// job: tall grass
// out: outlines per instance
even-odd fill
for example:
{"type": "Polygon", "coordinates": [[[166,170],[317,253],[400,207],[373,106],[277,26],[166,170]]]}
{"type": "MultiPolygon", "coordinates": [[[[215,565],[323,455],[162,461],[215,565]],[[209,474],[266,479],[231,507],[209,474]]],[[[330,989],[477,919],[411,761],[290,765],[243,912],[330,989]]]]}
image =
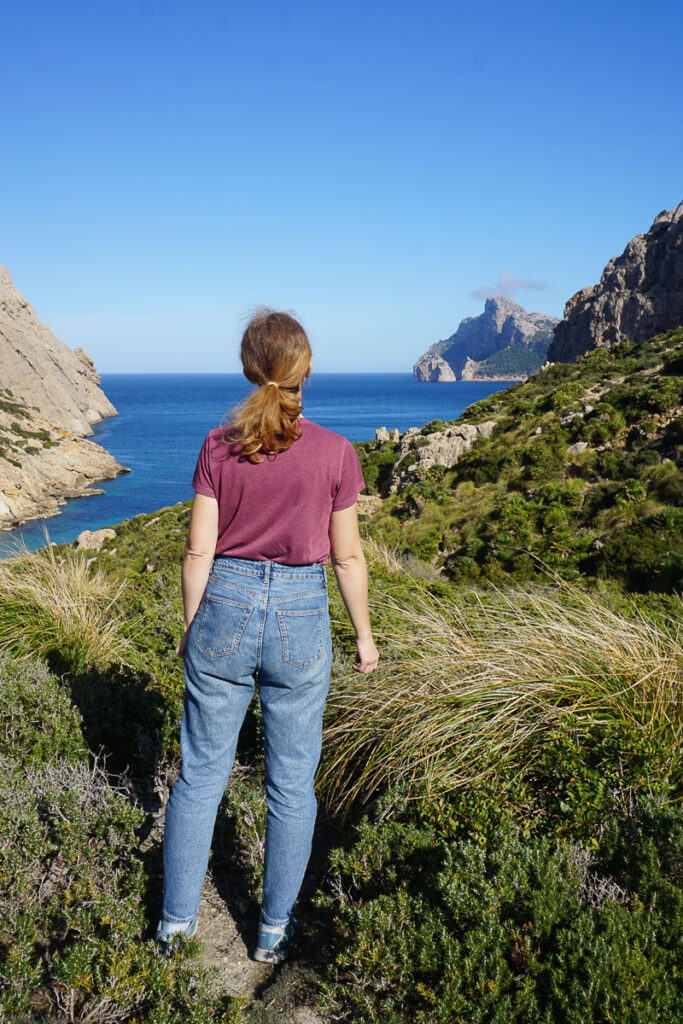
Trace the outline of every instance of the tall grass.
{"type": "Polygon", "coordinates": [[[16,556],[0,561],[0,649],[16,654],[28,653],[47,658],[56,656],[71,668],[78,670],[88,667],[100,668],[113,662],[126,662],[132,644],[122,634],[123,621],[116,607],[124,587],[102,570],[92,568],[83,554],[70,549],[58,554],[50,546],[35,552],[20,549],[16,556]]]}
{"type": "Polygon", "coordinates": [[[564,719],[588,730],[617,723],[640,742],[651,737],[661,751],[660,778],[680,778],[683,771],[682,639],[679,621],[661,625],[646,620],[634,605],[629,616],[614,613],[598,598],[557,578],[552,585],[500,586],[480,591],[440,587],[438,597],[430,593],[429,583],[408,574],[393,554],[372,548],[368,560],[393,578],[374,595],[374,611],[384,649],[382,667],[369,678],[355,674],[336,680],[328,699],[323,759],[319,780],[328,803],[338,811],[390,784],[418,779],[439,790],[455,788],[524,763],[564,719]]]}

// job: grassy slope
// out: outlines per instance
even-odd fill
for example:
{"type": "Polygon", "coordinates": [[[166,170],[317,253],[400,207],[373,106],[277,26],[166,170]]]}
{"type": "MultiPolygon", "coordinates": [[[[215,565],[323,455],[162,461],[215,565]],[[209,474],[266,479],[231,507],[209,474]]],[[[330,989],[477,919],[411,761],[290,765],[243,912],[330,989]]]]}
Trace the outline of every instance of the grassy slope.
{"type": "MultiPolygon", "coordinates": [[[[510,574],[519,580],[537,575],[543,564],[569,579],[584,575],[610,578],[632,590],[669,592],[683,582],[683,483],[680,466],[683,426],[683,328],[635,347],[626,341],[610,350],[598,350],[572,364],[558,364],[467,409],[459,421],[474,423],[493,418],[498,422],[491,439],[481,440],[450,470],[434,465],[424,479],[389,497],[371,523],[371,533],[397,548],[430,560],[455,580],[494,579],[510,574]],[[580,441],[587,446],[581,453],[568,450],[580,441]]],[[[357,444],[366,477],[375,493],[384,491],[398,450],[396,445],[357,444]]],[[[423,434],[442,428],[438,421],[423,428],[423,434]]]]}
{"type": "MultiPolygon", "coordinates": [[[[680,437],[681,377],[661,372],[664,364],[680,373],[681,367],[673,364],[683,331],[635,350],[622,347],[614,353],[596,353],[575,366],[558,366],[470,408],[463,418],[469,422],[494,417],[499,425],[490,441],[477,446],[454,471],[432,470],[426,480],[389,499],[371,523],[371,530],[405,550],[433,557],[458,581],[495,576],[506,570],[523,577],[533,570],[532,552],[524,552],[502,557],[500,530],[515,531],[504,520],[514,512],[533,530],[528,546],[546,544],[556,564],[567,576],[579,571],[587,542],[580,530],[609,541],[639,536],[639,521],[629,518],[638,502],[651,501],[674,517],[679,473],[674,460],[680,437]],[[570,411],[583,411],[586,393],[605,388],[592,411],[562,427],[561,419],[570,411]],[[566,456],[566,446],[584,438],[592,448],[574,460],[578,473],[566,456]],[[566,548],[552,546],[561,536],[561,515],[572,514],[566,548]],[[593,497],[594,520],[586,520],[588,495],[613,495],[604,507],[593,497]],[[463,555],[459,549],[468,539],[485,556],[463,555]],[[619,513],[621,528],[602,514],[612,509],[619,513]],[[579,496],[573,504],[562,498],[568,493],[579,496]],[[630,492],[620,491],[627,481],[630,492]],[[661,438],[660,449],[651,445],[661,438]]],[[[442,941],[421,931],[423,917],[438,931],[449,917],[439,881],[446,856],[475,856],[468,844],[489,846],[488,834],[508,812],[539,835],[539,844],[559,834],[574,841],[595,843],[614,814],[614,801],[622,794],[626,803],[641,792],[652,792],[659,800],[669,799],[680,783],[679,773],[671,773],[660,787],[661,736],[651,748],[625,718],[610,729],[563,731],[541,746],[528,777],[511,777],[506,787],[469,786],[463,798],[459,794],[408,802],[420,821],[402,821],[399,811],[384,816],[378,832],[359,833],[357,845],[336,859],[343,889],[353,895],[329,911],[337,914],[334,958],[341,971],[335,980],[324,965],[319,971],[330,979],[330,1000],[350,1021],[451,1021],[457,1008],[463,1019],[474,1019],[477,998],[443,990],[450,976],[437,954],[442,941]],[[387,927],[385,911],[393,921],[394,908],[384,903],[397,878],[411,893],[398,892],[403,928],[387,927]],[[385,938],[397,933],[411,946],[407,962],[385,950],[385,938]],[[420,851],[417,866],[412,849],[404,849],[397,839],[414,834],[420,851]],[[379,970],[396,999],[389,1005],[376,983],[379,970]],[[391,853],[368,865],[368,845],[382,851],[384,842],[391,853]],[[426,856],[437,874],[426,887],[423,866],[426,856]],[[352,886],[364,871],[364,891],[359,898],[352,886]],[[413,953],[421,947],[434,964],[418,961],[413,953]],[[346,977],[346,965],[358,962],[361,973],[346,977]],[[404,1012],[415,992],[423,1002],[404,1012]],[[429,904],[427,917],[422,902],[424,891],[429,904]],[[352,917],[362,912],[368,920],[352,917]]],[[[182,667],[173,653],[181,621],[179,564],[188,523],[189,505],[181,504],[116,525],[117,536],[106,542],[91,571],[102,568],[127,586],[116,607],[126,620],[125,633],[137,642],[127,670],[115,665],[94,670],[76,669],[63,652],[55,651],[50,659],[62,675],[83,722],[75,756],[81,756],[84,742],[91,750],[105,749],[112,771],[129,765],[139,784],[152,783],[160,761],[177,764],[177,730],[182,694],[182,667]]],[[[400,650],[391,650],[391,633],[405,637],[405,616],[395,604],[412,607],[426,593],[441,607],[459,590],[415,559],[408,559],[409,576],[380,550],[371,551],[371,588],[384,641],[386,672],[362,693],[383,700],[382,687],[391,684],[400,650]]],[[[204,1020],[210,1013],[208,998],[197,1000],[193,1017],[185,1004],[188,979],[179,973],[171,986],[161,967],[153,988],[145,972],[155,960],[146,942],[152,911],[132,913],[120,942],[138,959],[123,971],[129,988],[117,1004],[130,1007],[124,1021],[146,1000],[170,1002],[163,1020],[204,1020]]],[[[674,948],[666,933],[676,927],[675,914],[662,914],[661,936],[650,950],[635,918],[620,918],[613,948],[624,960],[637,955],[650,971],[653,991],[636,1006],[669,1021],[664,1006],[681,992],[661,949],[674,948]],[[624,927],[633,932],[624,952],[617,948],[624,927]]],[[[78,1008],[84,1010],[94,969],[104,975],[91,994],[93,1001],[122,977],[117,960],[105,969],[99,965],[119,947],[102,925],[95,921],[79,924],[81,932],[69,932],[69,962],[62,979],[77,992],[78,1008]]],[[[17,951],[11,992],[17,992],[15,1007],[25,1007],[28,998],[19,994],[28,972],[39,971],[32,982],[32,1007],[41,992],[47,1012],[56,999],[40,966],[43,946],[33,946],[35,923],[21,936],[18,917],[0,938],[0,943],[17,951]]],[[[132,862],[125,906],[141,903],[156,908],[160,875],[159,850],[150,852],[142,877],[132,862]]],[[[348,667],[348,631],[335,586],[331,586],[335,634],[345,652],[337,659],[336,676],[342,676],[348,667]]],[[[521,964],[495,995],[496,1006],[505,998],[516,999],[533,973],[521,964]]],[[[380,459],[396,460],[396,447],[361,446],[367,470],[377,469],[380,459]]],[[[554,951],[570,934],[568,925],[560,925],[552,949],[541,948],[542,968],[554,976],[554,951]]],[[[601,971],[602,955],[591,939],[579,970],[601,971]]],[[[534,921],[538,901],[532,890],[518,904],[520,922],[534,921]]],[[[495,943],[505,961],[517,961],[517,931],[495,943]]],[[[644,893],[640,881],[629,882],[606,860],[599,877],[617,877],[621,887],[644,893]]],[[[462,867],[463,884],[477,886],[488,871],[475,865],[462,867]]],[[[64,918],[49,920],[50,935],[42,943],[63,942],[64,918]]],[[[489,960],[473,973],[472,992],[484,991],[489,960]]],[[[605,975],[605,998],[609,1003],[620,984],[605,975]]],[[[606,915],[585,914],[599,929],[612,912],[608,902],[606,915]]],[[[466,947],[451,948],[458,936],[448,946],[447,959],[465,957],[466,947]]],[[[130,846],[127,818],[121,827],[121,847],[130,846]]],[[[140,1021],[162,1020],[146,1008],[137,1014],[140,1021]]],[[[56,835],[48,859],[58,856],[62,837],[56,835]]],[[[542,921],[530,927],[534,943],[545,926],[542,921]]],[[[31,749],[47,744],[42,735],[30,740],[31,749]]],[[[47,863],[44,850],[36,848],[36,863],[47,863]]],[[[339,699],[345,695],[341,679],[334,684],[339,699]]],[[[104,879],[102,899],[109,899],[110,883],[104,879]]],[[[225,1004],[223,1019],[229,1020],[235,1008],[225,1004]]],[[[95,822],[82,825],[95,835],[100,826],[95,822]]],[[[611,563],[597,564],[593,570],[607,573],[611,563]]],[[[564,999],[565,987],[558,972],[557,989],[564,999]]],[[[66,796],[75,789],[67,779],[62,787],[66,796]]],[[[62,740],[50,744],[64,757],[62,740]]],[[[1,672],[5,691],[12,672],[1,672]]],[[[477,1020],[497,1019],[482,1010],[477,1020]]],[[[644,518],[662,513],[640,509],[644,518]]],[[[257,795],[246,796],[258,810],[257,795]]],[[[257,719],[247,729],[258,732],[257,719]]],[[[12,722],[31,719],[20,714],[12,722]]],[[[67,1011],[53,1019],[67,1020],[67,1011]]],[[[432,423],[424,432],[440,428],[432,423]]],[[[83,865],[84,879],[91,869],[83,865]]]]}

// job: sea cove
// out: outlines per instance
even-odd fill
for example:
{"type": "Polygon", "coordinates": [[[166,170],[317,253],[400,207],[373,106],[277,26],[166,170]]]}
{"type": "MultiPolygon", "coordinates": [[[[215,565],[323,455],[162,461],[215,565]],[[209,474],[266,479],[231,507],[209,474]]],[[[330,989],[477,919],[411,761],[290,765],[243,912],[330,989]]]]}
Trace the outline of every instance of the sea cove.
{"type": "MultiPolygon", "coordinates": [[[[72,541],[84,529],[96,529],[191,498],[190,482],[197,453],[207,431],[222,422],[227,411],[247,394],[250,386],[240,374],[102,374],[102,388],[119,414],[94,425],[92,439],[132,471],[95,485],[105,493],[68,501],[58,516],[36,520],[0,535],[0,558],[11,553],[20,539],[31,549],[44,545],[46,528],[50,539],[60,543],[72,541]]],[[[304,391],[304,415],[354,441],[373,440],[377,427],[404,430],[436,419],[453,420],[473,403],[511,385],[507,382],[419,383],[410,373],[374,374],[313,374],[304,391]]]]}

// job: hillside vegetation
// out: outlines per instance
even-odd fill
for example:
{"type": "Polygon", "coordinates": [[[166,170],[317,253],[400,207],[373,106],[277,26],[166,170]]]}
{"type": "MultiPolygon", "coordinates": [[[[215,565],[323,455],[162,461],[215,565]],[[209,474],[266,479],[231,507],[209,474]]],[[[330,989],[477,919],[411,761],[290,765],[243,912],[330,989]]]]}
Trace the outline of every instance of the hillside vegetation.
{"type": "MultiPolygon", "coordinates": [[[[637,346],[626,342],[593,352],[571,364],[557,364],[468,408],[458,422],[497,421],[491,438],[479,440],[450,470],[435,464],[420,479],[389,495],[369,526],[372,536],[431,562],[453,580],[499,580],[510,574],[518,579],[539,578],[548,567],[570,580],[583,576],[613,579],[630,590],[671,592],[683,583],[683,478],[680,465],[683,448],[683,328],[637,346]]],[[[388,496],[399,446],[369,442],[357,445],[371,493],[388,496]]],[[[444,426],[438,421],[423,427],[422,439],[444,426]]],[[[427,443],[418,436],[411,445],[427,443]]]]}
{"type": "MultiPolygon", "coordinates": [[[[386,500],[364,524],[373,620],[383,659],[371,680],[351,671],[353,644],[340,596],[331,581],[330,596],[335,654],[318,788],[321,808],[320,844],[299,913],[305,932],[297,953],[249,999],[239,999],[198,962],[202,933],[164,959],[151,941],[161,899],[160,798],[179,768],[178,732],[183,696],[182,665],[174,654],[182,617],[179,565],[189,518],[189,503],[119,523],[96,555],[64,544],[0,564],[0,733],[4,747],[0,810],[7,840],[0,848],[0,1021],[20,1024],[286,1024],[312,1020],[378,1024],[679,1024],[683,990],[683,730],[680,572],[681,330],[636,349],[626,344],[544,372],[467,410],[465,422],[497,421],[490,439],[479,439],[452,470],[437,466],[390,494],[398,445],[359,445],[367,480],[386,500]]],[[[251,704],[238,750],[239,769],[220,805],[211,873],[231,858],[231,880],[245,878],[250,929],[257,920],[264,824],[262,733],[258,702],[251,704]]],[[[410,441],[424,444],[443,424],[431,423],[410,441]]]]}

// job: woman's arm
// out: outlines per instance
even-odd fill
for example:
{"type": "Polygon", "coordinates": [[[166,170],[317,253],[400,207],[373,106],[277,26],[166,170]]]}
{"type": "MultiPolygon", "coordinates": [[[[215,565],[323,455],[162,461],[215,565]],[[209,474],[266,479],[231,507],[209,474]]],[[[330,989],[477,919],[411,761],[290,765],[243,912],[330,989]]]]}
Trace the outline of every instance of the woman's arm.
{"type": "Polygon", "coordinates": [[[190,523],[182,563],[182,590],[184,610],[184,632],[176,650],[177,654],[182,657],[185,652],[188,631],[201,602],[207,583],[215,553],[218,533],[218,504],[216,499],[195,492],[191,513],[190,523]]]}
{"type": "Polygon", "coordinates": [[[358,528],[357,509],[355,504],[349,508],[332,512],[329,533],[332,565],[342,597],[356,634],[357,662],[353,667],[359,672],[369,673],[377,667],[379,655],[372,636],[368,607],[368,584],[367,569],[358,528]]]}

